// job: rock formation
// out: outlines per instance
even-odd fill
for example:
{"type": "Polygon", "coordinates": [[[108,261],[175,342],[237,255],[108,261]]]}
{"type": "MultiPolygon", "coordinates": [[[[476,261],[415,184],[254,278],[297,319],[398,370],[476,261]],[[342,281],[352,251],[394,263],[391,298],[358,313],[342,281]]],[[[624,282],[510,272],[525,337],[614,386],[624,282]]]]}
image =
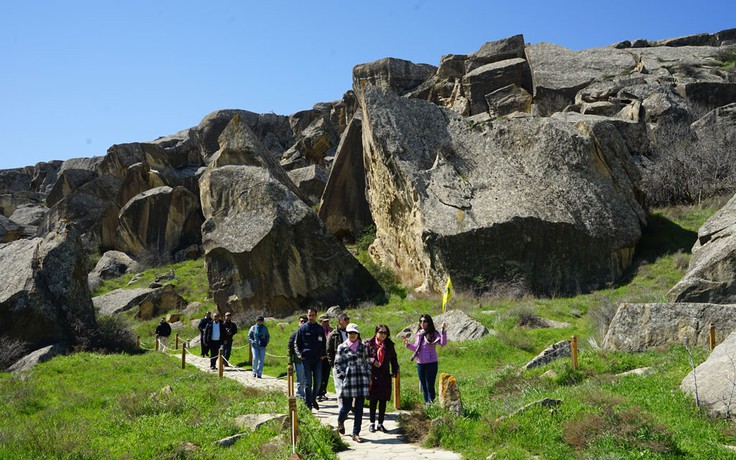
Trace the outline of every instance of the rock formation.
{"type": "Polygon", "coordinates": [[[736,354],[736,334],[731,333],[722,343],[715,347],[704,363],[700,364],[683,379],[680,385],[681,390],[691,395],[711,416],[715,417],[732,419],[736,414],[736,362],[733,358],[736,354]]]}
{"type": "Polygon", "coordinates": [[[290,313],[313,302],[348,303],[383,295],[380,286],[327,229],[305,202],[300,192],[246,124],[236,115],[221,136],[219,151],[215,153],[200,181],[201,204],[206,220],[202,228],[203,242],[211,291],[218,306],[233,311],[266,310],[272,313],[290,313]]]}

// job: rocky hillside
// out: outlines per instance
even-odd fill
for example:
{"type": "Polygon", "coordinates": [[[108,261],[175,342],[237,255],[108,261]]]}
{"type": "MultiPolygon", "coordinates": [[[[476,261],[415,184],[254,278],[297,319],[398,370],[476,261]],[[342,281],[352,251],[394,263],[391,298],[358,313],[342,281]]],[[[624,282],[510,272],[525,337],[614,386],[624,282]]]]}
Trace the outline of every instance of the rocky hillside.
{"type": "MultiPolygon", "coordinates": [[[[734,191],[736,156],[731,142],[736,134],[736,29],[658,41],[624,41],[607,47],[577,51],[546,43],[528,45],[520,35],[484,44],[469,55],[446,54],[436,66],[388,58],[354,67],[352,88],[341,99],[287,116],[224,109],[208,115],[196,126],[150,142],[113,145],[103,157],[57,161],[0,172],[0,255],[3,264],[56,235],[67,235],[85,255],[119,251],[148,266],[204,255],[212,294],[219,308],[240,311],[264,309],[287,314],[312,302],[347,304],[383,298],[382,288],[343,246],[374,224],[377,236],[370,249],[374,260],[395,271],[405,285],[418,291],[439,292],[449,274],[456,289],[481,293],[500,283],[512,283],[534,294],[563,294],[590,290],[616,280],[630,264],[652,203],[734,191]]],[[[24,324],[15,318],[36,307],[23,300],[47,290],[46,278],[38,274],[41,254],[33,255],[22,273],[0,292],[0,316],[13,332],[24,324]]],[[[58,294],[45,297],[60,315],[64,308],[58,294]]]]}

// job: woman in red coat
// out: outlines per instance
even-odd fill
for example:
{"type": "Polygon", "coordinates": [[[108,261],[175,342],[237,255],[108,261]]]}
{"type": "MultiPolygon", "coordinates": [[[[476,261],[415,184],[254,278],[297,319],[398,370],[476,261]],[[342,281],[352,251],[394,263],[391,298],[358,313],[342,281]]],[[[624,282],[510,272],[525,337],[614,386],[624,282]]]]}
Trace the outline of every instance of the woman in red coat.
{"type": "Polygon", "coordinates": [[[370,405],[370,421],[369,432],[379,431],[387,432],[383,425],[387,401],[391,399],[392,388],[391,377],[398,375],[399,367],[394,343],[390,338],[390,331],[387,325],[381,324],[376,326],[374,336],[370,339],[366,340],[365,344],[368,350],[369,360],[371,364],[371,375],[369,395],[370,405]],[[376,427],[376,410],[378,406],[378,424],[376,427]]]}

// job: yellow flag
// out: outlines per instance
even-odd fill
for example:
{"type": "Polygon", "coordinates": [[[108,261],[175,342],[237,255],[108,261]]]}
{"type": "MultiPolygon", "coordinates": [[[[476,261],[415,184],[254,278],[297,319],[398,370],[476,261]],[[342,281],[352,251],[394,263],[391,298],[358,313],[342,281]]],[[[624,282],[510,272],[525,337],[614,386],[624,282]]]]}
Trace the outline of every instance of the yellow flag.
{"type": "Polygon", "coordinates": [[[442,308],[442,312],[445,313],[445,309],[447,302],[451,301],[452,293],[452,285],[450,277],[448,275],[448,278],[445,291],[443,297],[442,308]]]}

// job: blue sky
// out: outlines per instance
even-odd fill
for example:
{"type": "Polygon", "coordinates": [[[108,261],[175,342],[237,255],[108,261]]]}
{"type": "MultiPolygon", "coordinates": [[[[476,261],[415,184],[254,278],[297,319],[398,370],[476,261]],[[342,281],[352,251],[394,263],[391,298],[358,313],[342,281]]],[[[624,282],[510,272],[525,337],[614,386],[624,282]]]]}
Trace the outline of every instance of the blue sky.
{"type": "Polygon", "coordinates": [[[234,108],[287,115],[310,107],[317,102],[338,100],[351,86],[352,66],[389,56],[436,65],[442,55],[474,52],[484,43],[521,33],[527,43],[550,42],[576,49],[604,46],[625,39],[661,39],[736,27],[736,2],[715,0],[704,3],[673,1],[538,1],[527,2],[398,0],[289,2],[273,0],[255,2],[247,1],[128,0],[115,2],[102,0],[32,1],[6,2],[0,14],[0,170],[52,160],[103,155],[112,144],[147,141],[194,126],[207,114],[217,109],[234,108]]]}

